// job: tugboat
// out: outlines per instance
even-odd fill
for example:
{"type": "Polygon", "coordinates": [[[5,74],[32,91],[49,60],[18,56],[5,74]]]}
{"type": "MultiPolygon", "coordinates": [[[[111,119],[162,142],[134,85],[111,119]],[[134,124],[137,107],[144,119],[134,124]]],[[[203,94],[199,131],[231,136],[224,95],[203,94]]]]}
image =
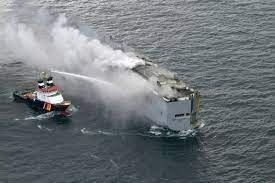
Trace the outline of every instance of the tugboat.
{"type": "Polygon", "coordinates": [[[69,101],[64,100],[58,86],[54,84],[52,76],[48,76],[47,72],[42,72],[38,81],[37,82],[37,87],[34,89],[27,89],[14,91],[13,94],[14,99],[19,102],[23,102],[27,104],[32,108],[43,112],[57,111],[61,112],[65,112],[67,108],[71,105],[71,102],[69,101]]]}

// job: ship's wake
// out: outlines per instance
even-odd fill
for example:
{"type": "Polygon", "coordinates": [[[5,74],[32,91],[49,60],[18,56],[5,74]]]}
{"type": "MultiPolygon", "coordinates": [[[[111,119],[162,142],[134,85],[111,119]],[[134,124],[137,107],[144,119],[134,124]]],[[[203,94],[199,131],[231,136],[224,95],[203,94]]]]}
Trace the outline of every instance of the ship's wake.
{"type": "Polygon", "coordinates": [[[151,126],[151,127],[148,131],[142,132],[131,131],[117,130],[118,131],[104,129],[90,130],[86,128],[83,128],[80,130],[82,134],[86,135],[95,136],[118,136],[116,137],[123,136],[138,136],[152,138],[166,138],[185,139],[191,137],[195,137],[197,133],[197,131],[195,130],[190,130],[177,132],[166,129],[162,127],[156,126],[151,126]]]}
{"type": "Polygon", "coordinates": [[[184,130],[177,132],[178,131],[173,131],[169,129],[165,128],[161,126],[157,126],[153,125],[152,127],[151,125],[149,132],[147,132],[153,135],[165,138],[165,137],[168,138],[177,138],[184,139],[190,137],[194,137],[197,133],[197,131],[195,130],[184,130]]]}
{"type": "Polygon", "coordinates": [[[51,112],[44,113],[42,114],[29,116],[24,118],[24,120],[39,120],[39,121],[41,120],[53,118],[56,114],[57,116],[57,112],[53,111],[51,112]]]}
{"type": "Polygon", "coordinates": [[[41,130],[45,130],[50,132],[54,130],[52,129],[47,127],[40,124],[38,124],[37,127],[41,130]]]}
{"type": "Polygon", "coordinates": [[[73,114],[79,110],[77,107],[71,104],[66,110],[65,112],[68,114],[65,116],[69,116],[73,114]]]}
{"type": "MultiPolygon", "coordinates": [[[[74,113],[78,111],[78,107],[77,109],[76,107],[72,105],[68,107],[65,112],[55,111],[53,111],[37,115],[32,115],[24,118],[25,121],[30,120],[39,121],[47,119],[50,119],[56,117],[66,117],[70,116],[74,113]]],[[[17,118],[16,120],[18,120],[17,118]]]]}
{"type": "Polygon", "coordinates": [[[8,89],[0,91],[0,97],[8,98],[9,99],[13,99],[13,91],[11,89],[8,89]]]}

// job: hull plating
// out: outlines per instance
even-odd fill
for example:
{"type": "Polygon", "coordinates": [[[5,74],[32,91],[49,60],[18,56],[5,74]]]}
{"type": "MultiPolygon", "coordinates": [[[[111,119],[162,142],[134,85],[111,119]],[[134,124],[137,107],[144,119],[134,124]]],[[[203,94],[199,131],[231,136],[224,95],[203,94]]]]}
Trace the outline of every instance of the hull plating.
{"type": "Polygon", "coordinates": [[[50,104],[50,105],[48,108],[45,103],[45,102],[37,100],[37,99],[24,98],[20,93],[20,92],[16,91],[18,92],[14,92],[13,95],[15,101],[20,102],[26,103],[29,107],[35,110],[42,111],[40,112],[45,112],[56,111],[65,112],[66,110],[70,105],[70,103],[60,104],[50,104]]]}

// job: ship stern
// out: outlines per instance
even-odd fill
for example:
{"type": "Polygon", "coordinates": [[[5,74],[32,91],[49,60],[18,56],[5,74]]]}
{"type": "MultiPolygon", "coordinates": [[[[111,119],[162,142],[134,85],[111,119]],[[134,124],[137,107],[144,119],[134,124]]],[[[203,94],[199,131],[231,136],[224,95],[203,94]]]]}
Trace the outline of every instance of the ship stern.
{"type": "Polygon", "coordinates": [[[200,96],[199,92],[195,92],[190,95],[190,96],[179,98],[173,101],[167,102],[167,109],[166,107],[167,113],[167,117],[166,126],[171,129],[177,131],[183,131],[192,130],[199,127],[198,113],[199,111],[200,96]]]}

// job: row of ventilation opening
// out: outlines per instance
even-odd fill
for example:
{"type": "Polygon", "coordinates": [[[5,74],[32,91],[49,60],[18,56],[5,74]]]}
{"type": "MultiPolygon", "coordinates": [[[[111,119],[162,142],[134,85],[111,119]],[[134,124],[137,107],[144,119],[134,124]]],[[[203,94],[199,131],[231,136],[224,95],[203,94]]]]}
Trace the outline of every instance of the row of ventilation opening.
{"type": "Polygon", "coordinates": [[[179,118],[187,116],[190,116],[190,113],[182,113],[180,114],[175,114],[175,118],[179,118]]]}

